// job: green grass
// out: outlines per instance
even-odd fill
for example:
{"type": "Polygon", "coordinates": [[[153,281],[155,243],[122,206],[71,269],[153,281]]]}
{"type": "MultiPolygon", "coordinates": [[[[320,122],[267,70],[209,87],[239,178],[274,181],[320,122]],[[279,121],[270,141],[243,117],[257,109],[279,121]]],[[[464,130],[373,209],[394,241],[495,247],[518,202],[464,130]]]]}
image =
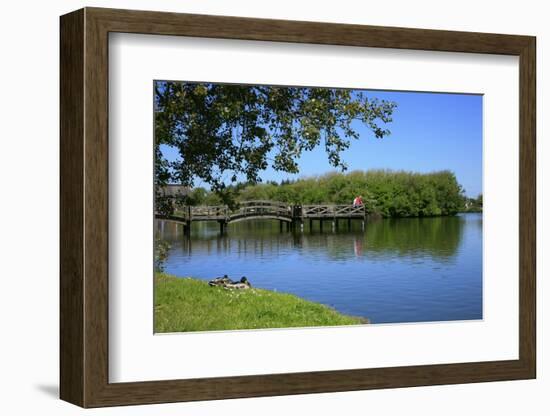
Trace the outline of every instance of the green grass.
{"type": "Polygon", "coordinates": [[[367,319],[343,315],[324,305],[304,300],[294,295],[253,288],[246,290],[229,290],[219,287],[210,287],[206,281],[190,278],[179,278],[158,272],[155,277],[155,332],[177,332],[248,329],[302,327],[329,326],[362,324],[369,323],[367,319]]]}

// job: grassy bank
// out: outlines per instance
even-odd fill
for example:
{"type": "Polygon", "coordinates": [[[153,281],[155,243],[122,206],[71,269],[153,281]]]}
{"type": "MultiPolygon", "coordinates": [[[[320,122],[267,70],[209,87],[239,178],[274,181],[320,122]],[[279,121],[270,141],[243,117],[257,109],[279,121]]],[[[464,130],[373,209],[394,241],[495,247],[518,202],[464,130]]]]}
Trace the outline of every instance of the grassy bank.
{"type": "Polygon", "coordinates": [[[304,300],[294,295],[253,288],[246,290],[229,290],[218,287],[209,287],[206,281],[189,278],[179,278],[158,272],[155,277],[155,332],[177,332],[272,328],[329,326],[363,324],[369,322],[365,319],[343,315],[324,305],[304,300]]]}

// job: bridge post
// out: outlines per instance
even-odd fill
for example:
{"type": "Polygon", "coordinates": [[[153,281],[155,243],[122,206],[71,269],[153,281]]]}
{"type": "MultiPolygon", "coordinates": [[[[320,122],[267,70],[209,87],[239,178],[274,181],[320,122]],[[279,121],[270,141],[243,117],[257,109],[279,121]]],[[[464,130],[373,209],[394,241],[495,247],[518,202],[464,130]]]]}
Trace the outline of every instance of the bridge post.
{"type": "Polygon", "coordinates": [[[297,229],[299,225],[300,231],[301,232],[303,232],[303,222],[301,218],[294,218],[292,222],[292,226],[293,230],[297,230],[297,229]]]}
{"type": "Polygon", "coordinates": [[[323,219],[321,218],[319,220],[320,230],[321,234],[323,231],[323,219]]]}
{"type": "Polygon", "coordinates": [[[186,236],[190,236],[191,232],[191,222],[190,220],[183,224],[183,229],[185,237],[186,236]]]}
{"type": "Polygon", "coordinates": [[[279,229],[281,233],[283,230],[283,222],[285,221],[279,220],[279,229]]]}
{"type": "Polygon", "coordinates": [[[348,218],[347,223],[348,227],[348,231],[351,230],[351,218],[348,218]]]}

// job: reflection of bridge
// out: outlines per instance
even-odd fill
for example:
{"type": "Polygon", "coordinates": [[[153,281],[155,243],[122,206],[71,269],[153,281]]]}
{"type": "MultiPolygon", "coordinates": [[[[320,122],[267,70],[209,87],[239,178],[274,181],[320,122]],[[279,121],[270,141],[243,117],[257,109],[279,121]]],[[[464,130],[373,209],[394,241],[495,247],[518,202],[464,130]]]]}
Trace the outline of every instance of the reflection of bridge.
{"type": "Polygon", "coordinates": [[[364,206],[321,204],[323,205],[290,205],[279,202],[261,200],[240,202],[238,209],[230,210],[228,206],[186,206],[175,210],[174,215],[166,216],[157,214],[156,218],[184,224],[184,230],[189,233],[192,222],[201,221],[217,221],[220,225],[220,231],[223,233],[228,223],[250,220],[264,219],[279,220],[281,231],[286,223],[287,230],[298,226],[302,229],[304,221],[309,220],[311,227],[313,220],[318,220],[322,231],[324,221],[331,221],[333,229],[338,227],[338,220],[347,220],[349,228],[352,219],[361,219],[363,228],[366,216],[366,210],[364,206]]]}

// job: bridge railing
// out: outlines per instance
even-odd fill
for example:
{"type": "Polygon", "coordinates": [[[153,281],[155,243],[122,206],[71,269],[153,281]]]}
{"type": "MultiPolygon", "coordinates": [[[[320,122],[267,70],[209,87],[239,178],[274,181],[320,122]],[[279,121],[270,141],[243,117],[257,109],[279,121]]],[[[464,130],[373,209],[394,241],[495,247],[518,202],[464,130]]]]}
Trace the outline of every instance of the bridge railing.
{"type": "Polygon", "coordinates": [[[195,206],[191,207],[190,212],[191,216],[191,220],[210,219],[214,219],[223,220],[227,219],[229,215],[229,211],[228,207],[224,205],[218,206],[195,206]]]}
{"type": "Polygon", "coordinates": [[[305,218],[322,218],[329,217],[332,213],[332,205],[302,205],[301,210],[301,216],[305,218]]]}
{"type": "Polygon", "coordinates": [[[226,205],[210,206],[186,206],[180,207],[174,212],[174,216],[182,219],[186,221],[201,220],[219,220],[228,221],[234,218],[260,216],[269,216],[284,217],[290,219],[352,218],[363,218],[366,214],[366,207],[363,205],[358,206],[329,204],[319,205],[288,205],[282,202],[261,200],[255,200],[241,202],[236,210],[230,210],[226,205]]]}
{"type": "Polygon", "coordinates": [[[292,217],[292,207],[286,204],[276,201],[257,200],[253,201],[244,201],[239,204],[239,208],[231,213],[231,216],[245,216],[268,215],[292,217]]]}
{"type": "Polygon", "coordinates": [[[354,216],[364,216],[365,214],[365,206],[363,205],[354,206],[352,205],[335,205],[334,208],[334,213],[335,217],[343,216],[347,217],[354,216]]]}
{"type": "Polygon", "coordinates": [[[356,217],[360,218],[365,216],[365,206],[363,205],[358,206],[348,205],[303,205],[301,214],[303,218],[331,218],[346,217],[344,218],[356,217]]]}

